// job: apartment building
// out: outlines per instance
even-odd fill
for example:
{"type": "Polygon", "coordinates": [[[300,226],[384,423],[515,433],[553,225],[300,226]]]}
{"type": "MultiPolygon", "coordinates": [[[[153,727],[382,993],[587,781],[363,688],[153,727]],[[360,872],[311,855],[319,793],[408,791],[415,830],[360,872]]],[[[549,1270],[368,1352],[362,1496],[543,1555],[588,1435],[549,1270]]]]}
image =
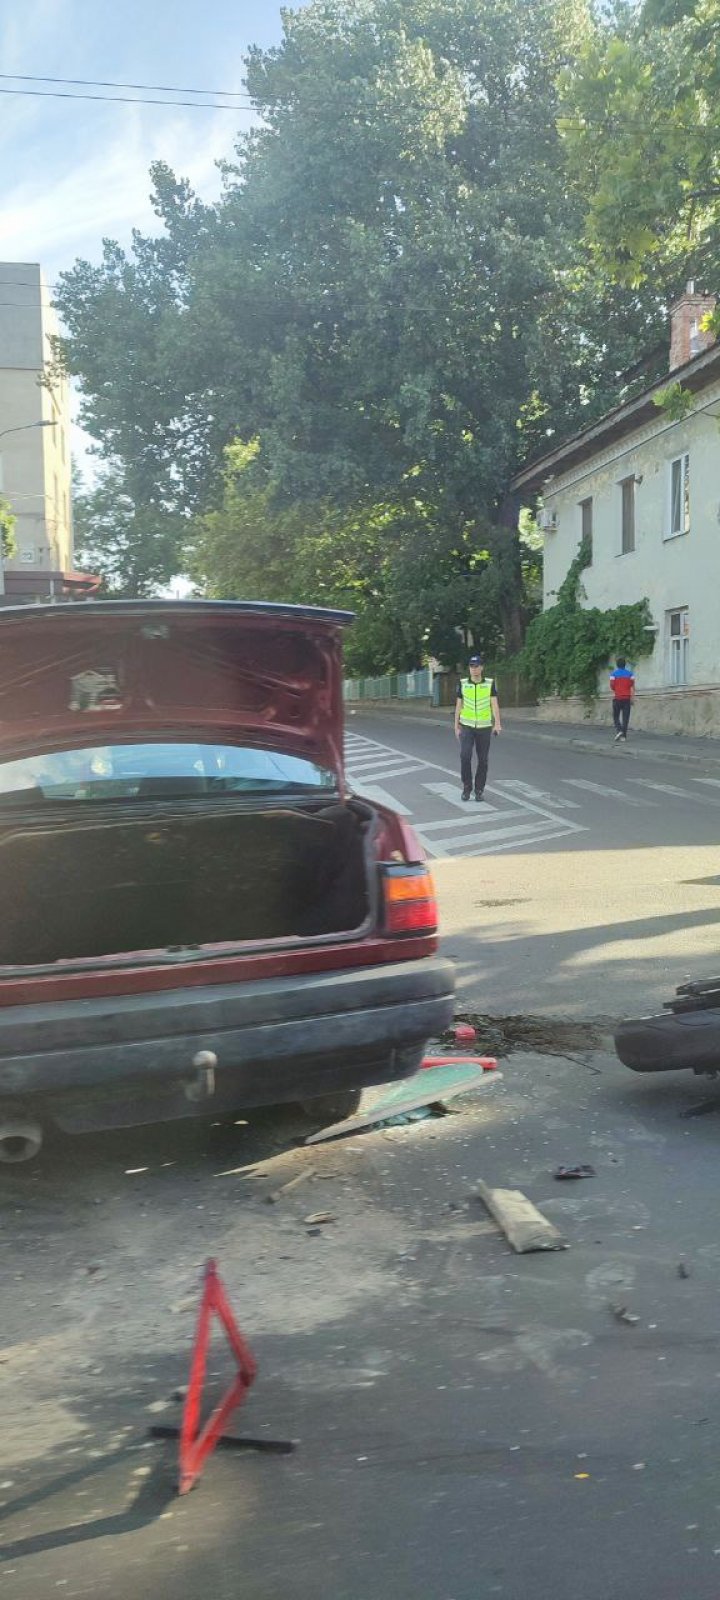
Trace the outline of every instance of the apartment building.
{"type": "Polygon", "coordinates": [[[77,587],[73,573],[69,394],[66,380],[48,384],[52,360],[52,338],[58,331],[50,293],[39,264],[3,261],[0,265],[0,492],[15,516],[16,554],[4,560],[4,603],[63,598],[77,587]]]}

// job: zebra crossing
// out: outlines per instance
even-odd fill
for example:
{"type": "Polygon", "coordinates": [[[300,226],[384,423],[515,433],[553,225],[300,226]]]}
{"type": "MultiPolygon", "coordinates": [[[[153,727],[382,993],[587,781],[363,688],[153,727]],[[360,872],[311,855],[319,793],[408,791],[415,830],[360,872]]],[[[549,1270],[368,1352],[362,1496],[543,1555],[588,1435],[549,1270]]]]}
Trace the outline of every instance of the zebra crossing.
{"type": "Polygon", "coordinates": [[[367,737],[349,732],[346,738],[347,777],[351,789],[360,796],[389,807],[408,818],[428,855],[436,858],[494,853],[585,831],[584,826],[566,813],[579,807],[572,799],[563,802],[514,779],[487,785],[486,799],[481,806],[464,803],[460,798],[456,771],[399,751],[367,737]],[[413,802],[408,805],[408,791],[412,792],[413,802]]]}
{"type": "Polygon", "coordinates": [[[480,805],[461,801],[456,770],[410,755],[368,737],[349,731],[345,741],[348,783],[353,792],[380,805],[388,806],[409,820],[429,857],[446,858],[492,854],[507,850],[518,850],[548,841],[589,831],[590,824],[581,819],[588,804],[602,800],[612,807],[653,808],[679,800],[702,807],[720,807],[720,779],[687,776],[686,787],[623,774],[622,787],[579,778],[559,778],[553,794],[515,778],[499,779],[487,785],[485,801],[480,805]]]}

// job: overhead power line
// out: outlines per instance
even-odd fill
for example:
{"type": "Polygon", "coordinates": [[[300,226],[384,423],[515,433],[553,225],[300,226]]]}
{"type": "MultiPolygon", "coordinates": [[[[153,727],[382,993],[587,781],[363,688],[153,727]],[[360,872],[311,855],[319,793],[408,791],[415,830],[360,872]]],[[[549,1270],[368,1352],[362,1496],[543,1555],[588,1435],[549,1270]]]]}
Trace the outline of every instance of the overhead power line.
{"type": "Polygon", "coordinates": [[[110,104],[137,104],[159,106],[177,106],[194,109],[213,109],[217,110],[250,113],[257,109],[254,104],[224,104],[212,101],[173,99],[153,99],[145,97],[95,94],[80,92],[12,88],[0,85],[0,95],[41,98],[53,98],[57,100],[89,101],[110,104]]]}
{"type": "Polygon", "coordinates": [[[38,83],[89,88],[113,88],[173,94],[212,95],[220,98],[251,99],[246,90],[233,91],[172,85],[164,85],[106,80],[90,80],[48,76],[19,74],[0,72],[0,80],[16,83],[38,83]]]}

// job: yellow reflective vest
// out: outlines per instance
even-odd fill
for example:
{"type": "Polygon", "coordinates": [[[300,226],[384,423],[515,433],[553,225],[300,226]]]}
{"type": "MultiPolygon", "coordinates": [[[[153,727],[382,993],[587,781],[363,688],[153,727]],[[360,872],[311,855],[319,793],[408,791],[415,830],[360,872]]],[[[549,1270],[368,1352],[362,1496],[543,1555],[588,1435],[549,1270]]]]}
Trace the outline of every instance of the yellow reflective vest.
{"type": "Polygon", "coordinates": [[[475,683],[470,679],[463,679],[461,683],[462,703],[460,713],[460,725],[477,728],[490,726],[493,720],[491,701],[492,689],[492,682],[485,680],[475,683]]]}

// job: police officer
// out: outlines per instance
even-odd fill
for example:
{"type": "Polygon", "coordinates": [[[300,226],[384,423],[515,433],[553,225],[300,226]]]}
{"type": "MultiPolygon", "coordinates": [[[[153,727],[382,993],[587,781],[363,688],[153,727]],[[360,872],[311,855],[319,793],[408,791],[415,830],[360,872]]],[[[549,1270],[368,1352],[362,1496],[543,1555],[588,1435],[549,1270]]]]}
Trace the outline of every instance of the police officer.
{"type": "Polygon", "coordinates": [[[462,800],[468,801],[473,791],[472,762],[473,750],[477,758],[474,786],[474,799],[482,802],[487,777],[489,746],[492,735],[501,733],[500,711],[495,682],[486,680],[481,656],[473,655],[469,660],[468,677],[462,679],[458,687],[455,711],[455,734],[460,744],[462,800]]]}

